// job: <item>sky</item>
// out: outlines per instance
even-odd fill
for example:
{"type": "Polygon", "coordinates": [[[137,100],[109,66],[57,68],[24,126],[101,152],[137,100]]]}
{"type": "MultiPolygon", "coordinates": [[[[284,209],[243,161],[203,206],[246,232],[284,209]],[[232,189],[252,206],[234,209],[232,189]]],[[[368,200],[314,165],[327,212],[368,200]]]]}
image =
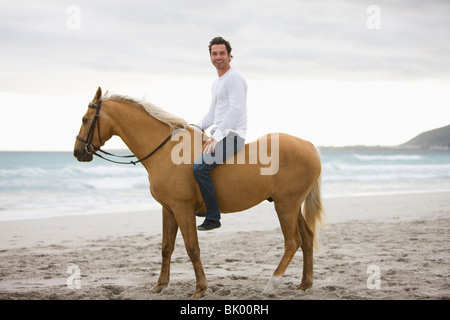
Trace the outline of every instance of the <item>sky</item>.
{"type": "MultiPolygon", "coordinates": [[[[82,117],[97,88],[149,101],[193,123],[200,119],[208,111],[212,81],[218,76],[209,59],[208,44],[214,36],[221,36],[230,41],[233,51],[232,67],[241,72],[248,83],[248,141],[269,132],[286,132],[308,140],[320,146],[369,145],[398,145],[425,131],[448,125],[450,120],[450,0],[396,0],[239,0],[207,1],[203,0],[53,1],[0,1],[0,150],[67,151],[72,150],[82,117]]],[[[119,138],[115,138],[104,147],[110,149],[125,147],[119,138]]]]}

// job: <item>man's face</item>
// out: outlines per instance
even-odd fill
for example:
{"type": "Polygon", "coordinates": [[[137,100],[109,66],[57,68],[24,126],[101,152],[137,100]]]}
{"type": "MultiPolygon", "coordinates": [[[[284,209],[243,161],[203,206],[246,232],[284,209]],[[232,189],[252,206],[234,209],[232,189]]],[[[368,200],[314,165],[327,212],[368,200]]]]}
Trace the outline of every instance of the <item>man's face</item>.
{"type": "Polygon", "coordinates": [[[210,54],[212,64],[218,69],[223,69],[229,66],[231,56],[227,51],[226,46],[223,44],[216,44],[211,47],[211,56],[210,54]]]}

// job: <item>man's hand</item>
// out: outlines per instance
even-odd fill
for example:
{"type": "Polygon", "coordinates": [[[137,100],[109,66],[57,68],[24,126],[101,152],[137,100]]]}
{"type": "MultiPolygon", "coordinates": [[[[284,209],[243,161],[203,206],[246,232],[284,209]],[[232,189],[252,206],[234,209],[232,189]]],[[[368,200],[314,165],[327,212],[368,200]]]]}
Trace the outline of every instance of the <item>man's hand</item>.
{"type": "Polygon", "coordinates": [[[203,154],[209,154],[211,152],[215,152],[215,148],[217,144],[217,141],[215,139],[211,138],[209,138],[206,142],[203,147],[203,154]]]}

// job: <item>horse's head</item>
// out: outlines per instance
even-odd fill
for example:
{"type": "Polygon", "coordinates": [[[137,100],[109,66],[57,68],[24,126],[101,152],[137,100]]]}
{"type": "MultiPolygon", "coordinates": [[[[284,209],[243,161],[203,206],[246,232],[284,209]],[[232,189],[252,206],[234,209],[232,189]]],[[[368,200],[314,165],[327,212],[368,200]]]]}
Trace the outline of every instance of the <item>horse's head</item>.
{"type": "Polygon", "coordinates": [[[82,119],[82,124],[74,146],[74,155],[79,161],[88,162],[93,159],[93,154],[108,140],[112,137],[111,129],[110,126],[103,115],[102,106],[103,101],[101,88],[99,87],[92,102],[88,104],[88,109],[82,119]]]}

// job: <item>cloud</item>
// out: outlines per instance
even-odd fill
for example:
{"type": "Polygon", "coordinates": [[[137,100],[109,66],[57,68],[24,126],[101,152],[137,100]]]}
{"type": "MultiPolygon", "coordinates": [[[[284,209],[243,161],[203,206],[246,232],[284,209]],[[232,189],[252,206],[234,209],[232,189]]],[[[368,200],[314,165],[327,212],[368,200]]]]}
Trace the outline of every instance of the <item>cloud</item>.
{"type": "Polygon", "coordinates": [[[450,74],[450,2],[446,0],[423,1],[319,0],[310,1],[284,0],[232,0],[219,2],[194,0],[64,1],[23,1],[0,2],[0,95],[3,99],[2,110],[7,113],[2,128],[6,135],[19,126],[9,119],[20,119],[21,133],[34,133],[16,139],[13,146],[4,145],[0,148],[28,149],[43,148],[49,149],[71,148],[84,109],[99,85],[103,88],[141,98],[145,93],[149,100],[193,122],[201,116],[209,102],[209,86],[216,75],[208,57],[207,47],[211,38],[219,34],[232,42],[234,59],[232,65],[244,74],[249,84],[249,126],[266,131],[286,131],[320,144],[399,144],[419,132],[448,124],[448,86],[450,74]],[[370,15],[366,8],[375,3],[380,9],[380,30],[368,30],[366,23],[370,15]],[[67,28],[74,12],[67,9],[72,5],[79,7],[79,28],[67,28]],[[59,141],[49,141],[48,134],[58,132],[59,141]],[[55,116],[60,127],[54,130],[55,116]],[[22,113],[32,115],[21,120],[22,113]]]}
{"type": "Polygon", "coordinates": [[[222,35],[231,41],[235,57],[234,64],[251,77],[260,78],[306,80],[315,79],[360,81],[365,80],[382,80],[447,79],[450,74],[450,22],[447,18],[450,7],[447,1],[399,1],[378,1],[381,14],[381,30],[369,30],[365,24],[368,18],[367,7],[372,3],[368,1],[352,1],[234,0],[221,2],[168,0],[164,1],[146,1],[133,0],[121,2],[101,1],[77,1],[81,16],[79,29],[67,29],[67,22],[71,15],[66,9],[73,3],[44,1],[37,4],[33,1],[2,3],[0,12],[0,32],[2,69],[0,73],[0,90],[41,92],[53,87],[65,91],[82,87],[81,83],[89,83],[111,77],[125,77],[130,74],[153,77],[160,75],[207,77],[211,72],[207,50],[208,40],[217,35],[222,35]]]}

